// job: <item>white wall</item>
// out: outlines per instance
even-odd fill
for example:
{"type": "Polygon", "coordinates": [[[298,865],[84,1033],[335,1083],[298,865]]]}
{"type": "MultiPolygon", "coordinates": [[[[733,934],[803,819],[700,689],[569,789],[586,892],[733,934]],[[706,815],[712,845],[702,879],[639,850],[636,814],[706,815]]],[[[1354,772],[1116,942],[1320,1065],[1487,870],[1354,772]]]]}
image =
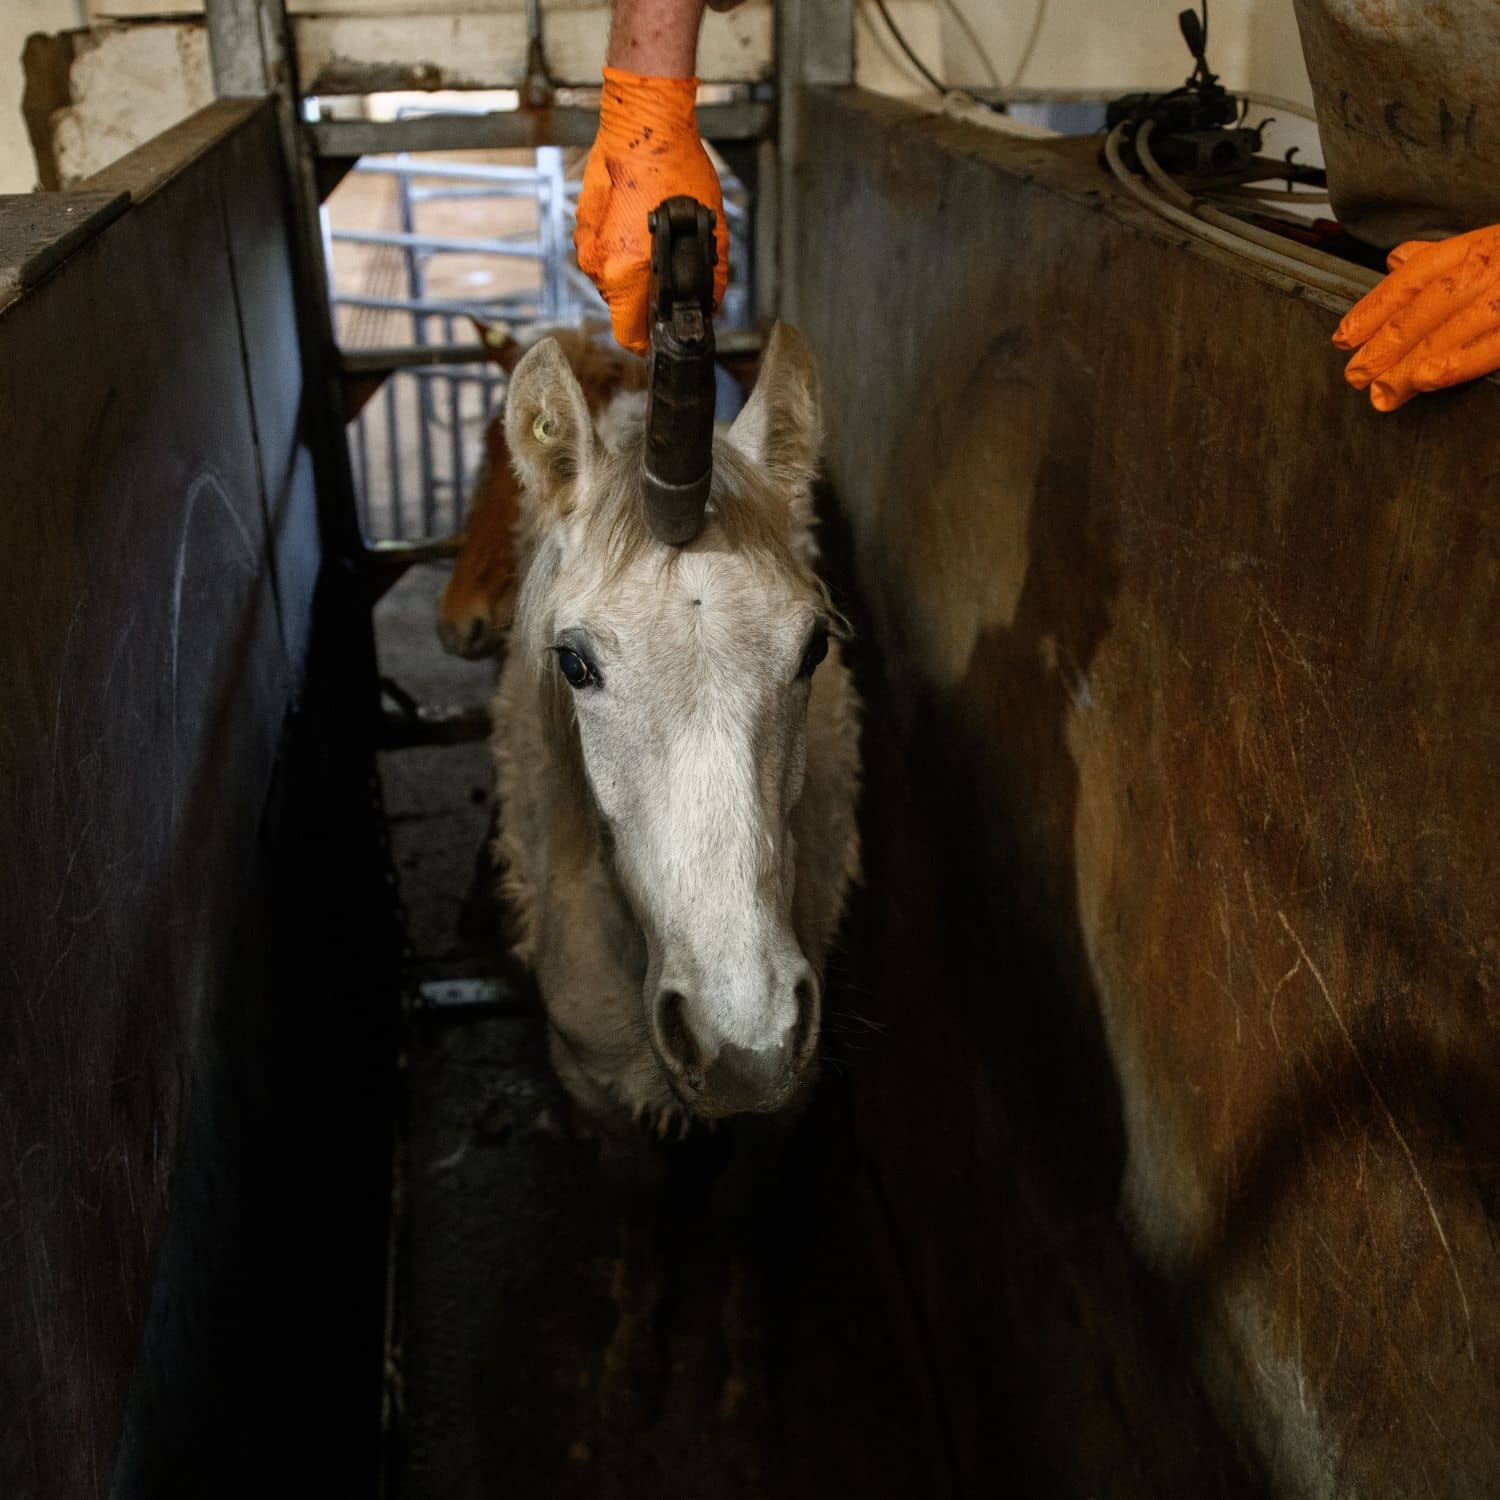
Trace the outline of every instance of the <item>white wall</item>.
{"type": "MultiPolygon", "coordinates": [[[[1166,88],[1183,82],[1192,64],[1176,20],[1180,10],[1197,0],[886,0],[893,17],[920,58],[949,85],[1116,92],[1134,88],[1166,88]]],[[[1313,101],[1291,0],[1211,0],[1208,56],[1210,64],[1230,89],[1278,96],[1310,108],[1313,101]]],[[[871,0],[856,0],[859,82],[884,91],[917,95],[931,92],[897,50],[871,0]]],[[[1322,156],[1315,125],[1280,111],[1255,110],[1251,121],[1273,115],[1278,121],[1266,136],[1266,151],[1278,155],[1295,145],[1303,162],[1319,163],[1322,156]]]]}
{"type": "MultiPolygon", "coordinates": [[[[1018,84],[1035,87],[1080,88],[1174,84],[1186,77],[1190,61],[1177,26],[1177,14],[1190,0],[929,0],[941,16],[943,77],[955,85],[1018,84]],[[966,19],[972,40],[957,17],[966,19]]],[[[1281,94],[1309,104],[1311,100],[1291,0],[1210,0],[1209,60],[1229,87],[1281,94]]],[[[912,36],[913,45],[931,65],[933,58],[912,36]]],[[[859,1],[876,26],[880,23],[864,0],[859,1]]]]}
{"type": "MultiPolygon", "coordinates": [[[[1017,82],[1031,87],[1098,88],[1174,84],[1186,76],[1188,61],[1175,18],[1185,0],[888,0],[889,8],[916,51],[946,81],[959,86],[1017,82]]],[[[1210,60],[1229,85],[1311,101],[1291,0],[1211,0],[1210,60]]],[[[111,9],[108,0],[0,0],[0,192],[25,192],[35,186],[35,169],[20,111],[23,82],[19,54],[30,32],[64,30],[81,24],[85,13],[111,9]]],[[[111,148],[136,144],[125,96],[137,88],[152,130],[164,123],[165,97],[121,56],[97,61],[119,77],[93,80],[111,95],[109,121],[80,120],[74,152],[80,168],[98,165],[87,137],[109,135],[111,148]]],[[[861,83],[892,92],[920,92],[925,88],[896,50],[869,0],[857,0],[856,40],[861,83]]],[[[170,100],[179,114],[197,100],[201,59],[183,59],[186,98],[170,100]]],[[[184,10],[191,0],[149,0],[156,12],[184,10]]],[[[145,8],[140,0],[118,0],[113,9],[145,8]]],[[[421,7],[432,8],[439,0],[421,0],[421,7]]],[[[135,48],[151,48],[143,38],[135,48]]]]}
{"type": "Polygon", "coordinates": [[[74,28],[82,22],[82,0],[0,0],[0,193],[27,193],[36,187],[35,161],[20,111],[24,85],[21,57],[26,37],[35,32],[53,32],[74,28]]]}

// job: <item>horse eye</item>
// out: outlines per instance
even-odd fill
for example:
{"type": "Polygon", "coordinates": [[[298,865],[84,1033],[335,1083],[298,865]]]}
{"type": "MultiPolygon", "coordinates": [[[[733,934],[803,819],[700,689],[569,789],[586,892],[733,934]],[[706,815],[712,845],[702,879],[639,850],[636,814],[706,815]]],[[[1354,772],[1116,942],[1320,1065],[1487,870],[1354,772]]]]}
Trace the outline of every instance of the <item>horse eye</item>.
{"type": "Polygon", "coordinates": [[[595,680],[594,674],[588,663],[575,651],[567,647],[559,647],[556,651],[557,661],[566,680],[575,689],[583,688],[595,680]]]}
{"type": "Polygon", "coordinates": [[[799,677],[811,677],[816,668],[825,658],[828,652],[829,638],[827,630],[821,628],[814,633],[807,647],[799,669],[799,677]]]}

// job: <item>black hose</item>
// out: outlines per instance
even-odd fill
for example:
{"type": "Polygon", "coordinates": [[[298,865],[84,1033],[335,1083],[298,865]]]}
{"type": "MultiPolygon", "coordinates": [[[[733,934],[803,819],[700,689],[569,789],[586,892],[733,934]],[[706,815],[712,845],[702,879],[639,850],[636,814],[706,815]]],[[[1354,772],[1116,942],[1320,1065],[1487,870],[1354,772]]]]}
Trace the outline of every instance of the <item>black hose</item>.
{"type": "Polygon", "coordinates": [[[891,35],[912,66],[933,89],[940,94],[945,95],[949,92],[948,87],[928,69],[910,45],[892,17],[884,0],[872,0],[891,35]]]}

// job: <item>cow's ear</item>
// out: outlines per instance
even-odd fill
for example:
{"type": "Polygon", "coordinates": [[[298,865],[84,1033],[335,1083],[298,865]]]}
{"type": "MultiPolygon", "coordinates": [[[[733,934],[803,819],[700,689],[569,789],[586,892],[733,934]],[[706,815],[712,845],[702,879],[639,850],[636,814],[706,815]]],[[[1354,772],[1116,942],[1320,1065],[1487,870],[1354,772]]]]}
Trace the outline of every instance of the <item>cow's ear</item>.
{"type": "Polygon", "coordinates": [[[765,470],[772,481],[786,496],[792,533],[805,532],[812,522],[811,488],[818,469],[822,437],[822,416],[817,369],[809,344],[793,326],[777,322],[768,337],[754,389],[749,401],[729,429],[729,439],[748,459],[765,470]]]}
{"type": "Polygon", "coordinates": [[[557,340],[547,337],[528,351],[516,366],[506,397],[505,433],[513,467],[522,488],[521,505],[523,519],[533,527],[545,527],[575,509],[587,491],[596,458],[592,424],[582,390],[557,340]]]}
{"type": "Polygon", "coordinates": [[[526,351],[524,346],[514,335],[509,326],[503,322],[487,320],[471,315],[470,320],[476,331],[488,359],[510,375],[526,351]]]}

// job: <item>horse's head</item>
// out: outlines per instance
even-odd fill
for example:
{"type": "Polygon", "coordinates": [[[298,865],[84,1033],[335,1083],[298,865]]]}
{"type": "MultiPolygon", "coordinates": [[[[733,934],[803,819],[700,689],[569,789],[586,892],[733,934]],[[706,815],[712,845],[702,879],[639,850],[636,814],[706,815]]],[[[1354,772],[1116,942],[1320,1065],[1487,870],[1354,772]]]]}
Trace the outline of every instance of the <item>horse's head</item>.
{"type": "Polygon", "coordinates": [[[753,398],[729,431],[716,439],[713,489],[702,535],[680,551],[654,541],[641,516],[639,431],[608,449],[595,437],[583,393],[560,348],[549,340],[529,352],[513,375],[505,431],[522,485],[523,525],[539,542],[522,588],[511,646],[545,674],[556,742],[573,763],[572,793],[595,828],[646,940],[642,1025],[676,1094],[700,1116],[772,1110],[788,1101],[811,1070],[819,1031],[819,982],[793,924],[796,851],[792,823],[803,788],[811,678],[841,626],[812,567],[810,491],[821,437],[816,375],[809,351],[796,331],[779,326],[770,337],[753,398]]]}

